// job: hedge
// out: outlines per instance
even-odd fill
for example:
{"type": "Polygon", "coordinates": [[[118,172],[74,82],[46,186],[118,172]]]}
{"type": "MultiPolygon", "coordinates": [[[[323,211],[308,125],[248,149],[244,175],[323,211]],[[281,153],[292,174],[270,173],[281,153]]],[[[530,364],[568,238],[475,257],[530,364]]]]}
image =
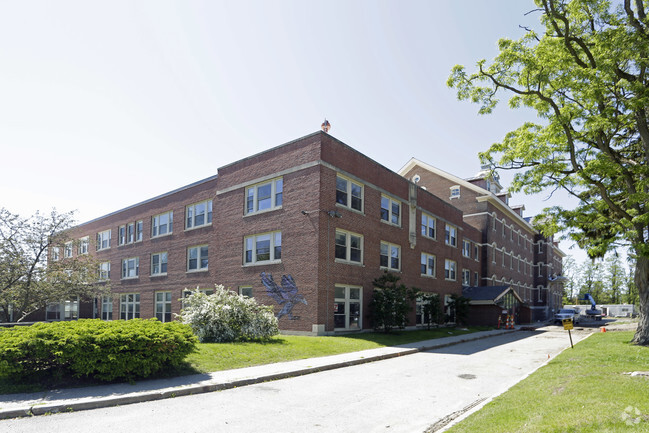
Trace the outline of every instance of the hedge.
{"type": "Polygon", "coordinates": [[[83,319],[78,321],[43,323],[38,323],[28,327],[17,327],[0,330],[0,376],[17,379],[31,375],[52,372],[63,372],[75,377],[92,378],[104,381],[123,380],[130,380],[147,377],[166,368],[180,365],[188,354],[196,350],[197,339],[193,334],[189,326],[176,322],[162,323],[154,319],[147,320],[137,319],[125,321],[104,321],[97,319],[83,319]]]}

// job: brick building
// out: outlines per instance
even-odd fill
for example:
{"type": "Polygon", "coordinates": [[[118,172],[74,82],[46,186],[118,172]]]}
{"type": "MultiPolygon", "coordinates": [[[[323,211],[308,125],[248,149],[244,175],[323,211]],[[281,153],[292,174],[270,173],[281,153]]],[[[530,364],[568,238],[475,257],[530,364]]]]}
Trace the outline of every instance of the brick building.
{"type": "Polygon", "coordinates": [[[543,236],[529,223],[529,219],[523,216],[524,205],[509,205],[510,195],[502,187],[496,174],[485,168],[471,179],[462,179],[414,158],[398,172],[407,179],[417,180],[417,185],[424,187],[433,194],[463,211],[463,219],[466,224],[478,230],[481,234],[481,286],[511,286],[530,310],[530,321],[545,320],[551,317],[554,310],[561,307],[563,290],[562,281],[562,260],[565,255],[554,241],[543,236]]]}
{"type": "MultiPolygon", "coordinates": [[[[80,225],[70,231],[85,249],[61,246],[66,254],[94,254],[101,263],[99,278],[110,280],[113,295],[78,311],[78,316],[108,319],[151,318],[167,321],[180,311],[184,291],[198,288],[209,292],[216,283],[275,307],[282,331],[319,334],[371,328],[368,307],[375,279],[386,271],[396,273],[405,285],[447,297],[462,294],[462,286],[483,285],[487,282],[512,283],[527,292],[529,301],[535,303],[534,284],[543,284],[532,271],[541,257],[556,269],[561,265],[551,261],[554,249],[530,250],[531,244],[542,245],[538,233],[503,201],[473,199],[478,204],[474,210],[462,209],[469,197],[466,193],[451,199],[441,180],[435,181],[431,171],[415,166],[422,179],[395,173],[324,132],[317,132],[217,169],[219,174],[80,225]],[[484,201],[485,211],[513,230],[512,239],[500,237],[485,228],[491,221],[477,223],[484,201]],[[297,289],[290,307],[279,305],[268,293],[269,287],[281,290],[293,281],[297,289]],[[492,263],[494,252],[509,257],[502,268],[492,263]]],[[[413,310],[408,324],[415,325],[422,318],[413,310]]],[[[472,189],[486,191],[469,181],[472,189]]]]}

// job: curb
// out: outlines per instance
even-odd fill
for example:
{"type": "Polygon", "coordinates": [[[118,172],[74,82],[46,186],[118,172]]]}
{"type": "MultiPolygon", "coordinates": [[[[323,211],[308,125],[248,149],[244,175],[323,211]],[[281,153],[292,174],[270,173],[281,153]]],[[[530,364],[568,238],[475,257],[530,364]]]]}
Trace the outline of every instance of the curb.
{"type": "Polygon", "coordinates": [[[464,343],[498,336],[518,331],[518,329],[513,329],[487,335],[475,336],[468,334],[466,338],[462,338],[455,341],[412,348],[397,346],[404,349],[396,352],[370,356],[357,359],[329,364],[317,367],[295,369],[280,373],[262,375],[254,378],[237,380],[206,385],[190,386],[173,390],[144,392],[134,395],[127,395],[112,397],[100,397],[91,401],[79,402],[64,404],[36,404],[28,408],[4,410],[0,410],[0,420],[14,418],[96,409],[185,396],[225,390],[266,382],[301,376],[331,370],[369,363],[451,346],[464,343]]]}

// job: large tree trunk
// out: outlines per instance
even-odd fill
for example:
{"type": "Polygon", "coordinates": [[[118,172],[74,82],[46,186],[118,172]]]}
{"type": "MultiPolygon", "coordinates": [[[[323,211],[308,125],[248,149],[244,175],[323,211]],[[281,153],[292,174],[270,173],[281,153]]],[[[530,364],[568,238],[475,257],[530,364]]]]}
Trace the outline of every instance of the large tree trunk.
{"type": "Polygon", "coordinates": [[[636,266],[634,279],[638,291],[640,307],[638,328],[633,339],[634,343],[645,346],[649,346],[649,258],[644,256],[638,255],[636,261],[636,266]]]}

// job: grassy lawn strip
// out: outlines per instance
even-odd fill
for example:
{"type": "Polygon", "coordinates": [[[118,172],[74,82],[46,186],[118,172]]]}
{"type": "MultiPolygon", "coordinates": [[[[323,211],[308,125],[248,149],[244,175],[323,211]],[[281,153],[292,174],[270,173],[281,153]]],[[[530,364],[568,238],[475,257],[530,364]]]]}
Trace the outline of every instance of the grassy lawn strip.
{"type": "MultiPolygon", "coordinates": [[[[490,329],[473,327],[466,330],[451,328],[442,328],[430,330],[396,331],[389,334],[375,333],[362,333],[343,336],[313,337],[281,335],[273,338],[267,342],[224,343],[198,344],[198,352],[188,356],[186,366],[178,370],[164,372],[156,378],[218,371],[286,361],[325,356],[395,345],[470,333],[490,329]]],[[[35,392],[56,388],[98,385],[103,383],[85,379],[78,379],[54,374],[36,378],[28,383],[14,383],[0,376],[0,394],[35,392]]]]}
{"type": "Polygon", "coordinates": [[[642,376],[631,377],[622,373],[637,371],[649,371],[649,348],[636,346],[629,343],[633,336],[633,332],[610,332],[595,334],[575,345],[574,349],[567,349],[554,359],[527,378],[448,431],[453,433],[466,432],[496,433],[509,432],[581,432],[649,432],[649,378],[642,376]]]}
{"type": "Polygon", "coordinates": [[[447,328],[429,330],[401,331],[388,334],[374,333],[362,333],[343,336],[316,337],[280,335],[267,342],[227,343],[212,343],[200,344],[198,352],[190,355],[187,360],[196,371],[203,372],[211,372],[279,362],[332,355],[382,347],[399,345],[413,342],[464,334],[484,330],[489,328],[472,328],[465,330],[447,328]]]}

